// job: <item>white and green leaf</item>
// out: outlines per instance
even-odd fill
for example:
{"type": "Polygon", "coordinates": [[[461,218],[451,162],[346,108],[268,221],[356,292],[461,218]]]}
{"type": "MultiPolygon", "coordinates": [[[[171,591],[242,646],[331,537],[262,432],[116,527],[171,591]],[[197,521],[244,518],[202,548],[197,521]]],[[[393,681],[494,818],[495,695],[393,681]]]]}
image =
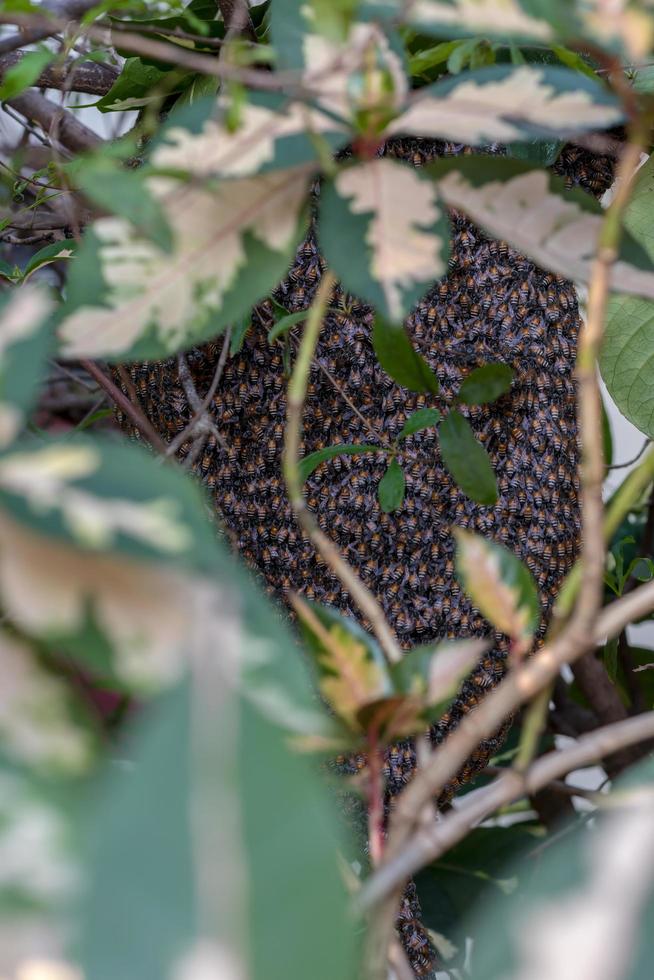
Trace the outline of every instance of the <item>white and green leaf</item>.
{"type": "Polygon", "coordinates": [[[76,715],[70,688],[61,678],[44,667],[29,646],[4,631],[0,631],[0,673],[2,677],[2,689],[0,693],[0,752],[20,764],[49,775],[78,775],[87,770],[93,758],[96,746],[91,731],[76,715]]]}
{"type": "Polygon", "coordinates": [[[445,209],[439,200],[436,185],[424,179],[416,170],[390,159],[376,159],[341,169],[323,188],[318,232],[321,246],[328,262],[348,290],[371,304],[390,321],[400,322],[434,281],[446,274],[449,255],[450,228],[445,209]]]}
{"type": "MultiPolygon", "coordinates": [[[[455,161],[444,161],[432,164],[428,168],[438,183],[439,193],[446,204],[463,212],[492,236],[505,241],[546,269],[579,282],[589,282],[604,212],[591,196],[579,190],[568,191],[561,180],[551,173],[512,160],[469,157],[455,161]]],[[[623,237],[619,258],[612,267],[612,289],[654,298],[654,261],[628,231],[623,237]]]]}
{"type": "Polygon", "coordinates": [[[268,171],[284,169],[311,162],[318,168],[321,155],[330,155],[345,144],[349,137],[348,129],[328,114],[308,104],[267,93],[253,93],[239,111],[238,123],[234,128],[229,118],[229,102],[225,96],[217,101],[205,100],[174,114],[163,129],[152,154],[151,163],[156,168],[177,170],[198,177],[244,177],[268,171]]]}
{"type": "Polygon", "coordinates": [[[388,128],[388,134],[403,134],[460,141],[472,145],[481,145],[496,141],[506,144],[527,139],[561,137],[567,133],[607,128],[617,124],[623,119],[623,111],[616,97],[595,80],[560,66],[519,65],[488,67],[436,82],[420,90],[409,107],[395,118],[388,128]]]}
{"type": "Polygon", "coordinates": [[[39,384],[46,366],[48,355],[54,345],[54,340],[50,315],[53,310],[53,304],[47,293],[42,289],[30,286],[8,292],[0,300],[0,449],[6,448],[13,440],[24,426],[37,397],[39,384]]]}
{"type": "Polygon", "coordinates": [[[138,236],[129,222],[120,218],[105,218],[95,222],[85,240],[69,277],[68,297],[59,328],[62,355],[69,358],[86,357],[111,359],[160,358],[210,337],[241,316],[281,278],[287,268],[301,234],[310,175],[305,167],[222,183],[212,191],[159,178],[150,188],[160,200],[173,236],[174,251],[170,255],[138,236]]]}
{"type": "MultiPolygon", "coordinates": [[[[469,35],[511,36],[542,42],[554,39],[555,31],[546,12],[535,14],[529,12],[527,5],[518,0],[417,0],[408,6],[399,0],[364,0],[364,11],[388,19],[402,17],[408,24],[424,33],[438,36],[457,37],[469,35]]],[[[554,0],[552,7],[555,12],[560,0],[554,0]]]]}

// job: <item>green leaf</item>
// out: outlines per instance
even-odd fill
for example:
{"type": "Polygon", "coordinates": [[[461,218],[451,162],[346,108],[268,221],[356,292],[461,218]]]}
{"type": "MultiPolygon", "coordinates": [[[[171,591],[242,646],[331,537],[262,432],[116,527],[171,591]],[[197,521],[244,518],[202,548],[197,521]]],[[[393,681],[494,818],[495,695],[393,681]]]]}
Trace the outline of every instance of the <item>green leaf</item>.
{"type": "Polygon", "coordinates": [[[562,45],[551,45],[551,49],[562,64],[587,76],[596,80],[597,76],[596,72],[592,66],[578,53],[562,45]]]}
{"type": "Polygon", "coordinates": [[[450,227],[446,212],[439,202],[435,185],[423,179],[418,170],[387,158],[379,158],[341,168],[334,177],[327,180],[322,190],[318,234],[327,262],[336,273],[346,289],[373,305],[385,318],[395,322],[402,320],[434,281],[446,273],[449,254],[450,227]]]}
{"type": "Polygon", "coordinates": [[[87,233],[68,280],[67,298],[59,328],[62,356],[69,358],[89,357],[110,360],[158,359],[210,338],[251,310],[257,299],[266,295],[285,273],[304,230],[310,174],[304,168],[223,182],[211,189],[160,178],[148,186],[161,205],[173,236],[174,251],[169,255],[136,234],[127,219],[98,219],[87,233]]]}
{"type": "MultiPolygon", "coordinates": [[[[621,122],[624,114],[618,99],[597,81],[563,67],[532,65],[499,65],[462,73],[453,77],[437,81],[419,91],[407,109],[396,117],[387,129],[387,133],[454,140],[481,147],[493,141],[508,143],[536,138],[560,139],[571,132],[608,128],[621,122]]],[[[467,51],[463,47],[453,52],[452,59],[467,51]]]]}
{"type": "Polygon", "coordinates": [[[489,363],[475,369],[466,376],[459,391],[459,400],[468,405],[480,405],[493,402],[510,390],[513,377],[513,371],[508,365],[501,363],[489,363]]]}
{"type": "Polygon", "coordinates": [[[46,368],[47,360],[54,346],[51,316],[53,305],[47,294],[39,288],[29,286],[6,293],[0,297],[0,449],[6,448],[25,425],[38,397],[38,389],[46,368]]]}
{"type": "Polygon", "coordinates": [[[541,612],[537,588],[530,572],[513,553],[499,544],[456,527],[454,532],[457,543],[456,567],[463,586],[477,608],[496,629],[512,639],[517,656],[527,652],[540,621],[541,612]]]}
{"type": "Polygon", "coordinates": [[[62,241],[55,242],[40,249],[32,256],[22,271],[21,277],[22,281],[26,281],[36,270],[59,261],[63,261],[71,259],[75,256],[78,245],[77,241],[73,239],[66,239],[62,241]]]}
{"type": "Polygon", "coordinates": [[[307,319],[307,310],[289,314],[280,318],[269,331],[267,339],[269,343],[273,343],[276,339],[284,334],[298,324],[307,319]]]}
{"type": "Polygon", "coordinates": [[[452,41],[444,41],[432,47],[411,53],[409,57],[409,71],[412,77],[421,77],[426,75],[433,69],[445,64],[454,50],[461,45],[461,41],[456,40],[452,41]]]}
{"type": "Polygon", "coordinates": [[[485,449],[475,436],[467,420],[457,410],[451,410],[439,427],[440,449],[443,461],[456,483],[468,497],[484,505],[493,505],[497,500],[497,485],[495,475],[489,458],[485,449]]]}
{"type": "MultiPolygon", "coordinates": [[[[611,296],[608,306],[604,341],[600,356],[600,371],[610,394],[622,414],[648,436],[654,437],[654,404],[651,393],[654,382],[654,302],[638,296],[620,294],[611,296]]],[[[640,168],[635,189],[627,208],[624,220],[625,228],[642,246],[654,261],[654,236],[651,219],[651,202],[654,189],[654,162],[650,159],[640,168]]]]}
{"type": "Polygon", "coordinates": [[[316,451],[302,458],[299,462],[299,472],[301,481],[304,482],[317,468],[322,462],[341,455],[357,455],[365,453],[377,453],[385,451],[381,447],[371,444],[336,444],[316,451]]]}
{"type": "Polygon", "coordinates": [[[147,182],[139,171],[127,169],[100,155],[80,160],[75,172],[75,181],[88,199],[105,211],[126,218],[137,232],[166,252],[171,252],[173,243],[172,234],[161,203],[151,194],[147,182]]]}
{"type": "Polygon", "coordinates": [[[428,408],[423,408],[417,410],[408,417],[398,435],[398,440],[405,438],[427,428],[438,426],[442,418],[442,414],[438,409],[428,408]]]}
{"type": "MultiPolygon", "coordinates": [[[[81,908],[81,965],[86,976],[101,980],[138,975],[139,980],[155,980],[203,968],[213,977],[247,962],[247,976],[255,980],[283,980],[300,975],[325,980],[353,975],[353,928],[337,863],[337,821],[320,776],[307,761],[288,750],[283,732],[236,695],[220,671],[203,671],[194,681],[175,690],[150,711],[133,734],[130,768],[108,770],[97,798],[88,805],[87,824],[93,833],[88,886],[81,908]]],[[[227,645],[234,636],[227,632],[220,645],[232,655],[227,645]]]]}
{"type": "Polygon", "coordinates": [[[385,474],[380,481],[378,488],[378,500],[382,511],[386,513],[390,513],[400,508],[404,500],[405,490],[405,477],[402,468],[396,459],[392,459],[389,464],[385,474]]]}
{"type": "Polygon", "coordinates": [[[35,84],[45,68],[54,61],[57,56],[56,52],[45,49],[40,49],[22,54],[19,61],[7,68],[2,74],[2,79],[0,83],[0,101],[9,100],[17,96],[27,88],[35,84]]]}
{"type": "Polygon", "coordinates": [[[230,344],[230,356],[234,356],[241,351],[244,341],[246,335],[251,326],[251,314],[245,314],[236,325],[232,327],[232,332],[230,344]]]}
{"type": "Polygon", "coordinates": [[[102,112],[109,112],[140,108],[149,102],[161,100],[165,96],[184,89],[181,80],[175,83],[174,87],[170,89],[171,73],[169,68],[161,69],[137,57],[128,57],[121,73],[111,88],[94,106],[102,112]]]}
{"type": "Polygon", "coordinates": [[[375,352],[380,365],[398,383],[412,391],[436,394],[439,390],[438,380],[426,361],[416,352],[402,327],[392,325],[377,315],[374,323],[372,340],[375,352]]]}
{"type": "MultiPolygon", "coordinates": [[[[584,282],[590,281],[597,241],[604,218],[604,211],[596,200],[579,189],[567,190],[562,180],[551,173],[508,158],[468,157],[431,163],[427,169],[438,183],[439,193],[447,205],[465,213],[491,236],[508,242],[539,265],[560,275],[584,282]]],[[[627,231],[623,236],[618,260],[612,268],[612,287],[616,289],[654,298],[654,260],[637,236],[627,231]]]]}

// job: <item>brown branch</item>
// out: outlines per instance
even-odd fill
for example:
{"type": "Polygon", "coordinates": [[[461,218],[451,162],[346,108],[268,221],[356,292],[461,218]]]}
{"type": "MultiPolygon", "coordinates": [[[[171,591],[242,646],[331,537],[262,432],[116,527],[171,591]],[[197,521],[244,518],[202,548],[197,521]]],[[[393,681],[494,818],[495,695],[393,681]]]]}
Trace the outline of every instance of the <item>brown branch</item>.
{"type": "Polygon", "coordinates": [[[103,141],[97,134],[83,124],[69,111],[58,106],[36,91],[28,91],[8,101],[11,106],[27,119],[38,124],[48,136],[56,129],[56,138],[68,150],[74,153],[90,151],[101,145],[103,141]]]}
{"type": "MultiPolygon", "coordinates": [[[[429,828],[422,827],[403,850],[376,872],[362,888],[356,901],[359,911],[368,911],[420,868],[438,858],[462,839],[468,832],[498,809],[524,796],[531,796],[569,772],[587,766],[628,747],[654,737],[654,711],[601,728],[582,737],[572,746],[543,756],[522,774],[510,768],[489,786],[465,795],[458,809],[450,811],[440,822],[433,822],[429,828]]],[[[574,796],[575,790],[566,784],[566,788],[574,796]]]]}
{"type": "MultiPolygon", "coordinates": [[[[74,60],[68,60],[62,64],[55,63],[45,68],[34,85],[35,87],[57,89],[93,94],[102,96],[110,90],[119,73],[104,64],[79,58],[74,60]]],[[[25,55],[18,52],[12,52],[0,56],[0,82],[8,70],[21,62],[25,55]]]]}
{"type": "Polygon", "coordinates": [[[134,425],[156,451],[164,455],[167,448],[166,444],[147,418],[139,406],[133,403],[102,370],[94,361],[84,359],[80,362],[86,371],[90,374],[118,407],[130,418],[134,425]]]}
{"type": "Polygon", "coordinates": [[[258,41],[247,3],[242,0],[217,0],[218,6],[222,15],[223,20],[230,35],[238,34],[255,43],[258,41]]]}

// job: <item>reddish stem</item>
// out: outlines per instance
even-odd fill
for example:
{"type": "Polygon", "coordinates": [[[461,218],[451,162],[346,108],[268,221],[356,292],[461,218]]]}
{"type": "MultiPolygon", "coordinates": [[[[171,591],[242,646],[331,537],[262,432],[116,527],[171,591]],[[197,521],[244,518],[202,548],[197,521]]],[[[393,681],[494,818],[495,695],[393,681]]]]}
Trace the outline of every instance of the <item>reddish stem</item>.
{"type": "Polygon", "coordinates": [[[368,778],[367,783],[368,811],[369,848],[372,867],[378,866],[382,859],[384,846],[384,804],[383,781],[383,752],[378,740],[378,734],[376,727],[368,732],[368,778]]]}

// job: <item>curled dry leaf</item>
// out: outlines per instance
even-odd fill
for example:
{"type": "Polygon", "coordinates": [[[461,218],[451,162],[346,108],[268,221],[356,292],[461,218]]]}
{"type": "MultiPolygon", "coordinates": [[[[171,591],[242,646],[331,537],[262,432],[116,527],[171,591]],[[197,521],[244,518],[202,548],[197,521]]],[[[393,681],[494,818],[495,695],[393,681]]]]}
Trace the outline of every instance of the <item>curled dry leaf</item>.
{"type": "MultiPolygon", "coordinates": [[[[471,159],[457,164],[457,170],[434,166],[431,171],[437,178],[441,196],[446,204],[462,211],[494,237],[506,241],[540,265],[560,275],[582,282],[589,282],[591,267],[603,218],[593,201],[572,193],[566,194],[559,182],[547,171],[535,169],[523,170],[512,161],[483,161],[471,159]]],[[[612,266],[612,288],[647,297],[654,297],[654,266],[645,252],[625,235],[630,250],[612,266]]]]}
{"type": "Polygon", "coordinates": [[[32,404],[49,345],[48,338],[44,325],[53,308],[53,302],[45,291],[36,287],[29,286],[12,292],[0,311],[0,448],[5,448],[15,437],[25,423],[26,414],[32,404]]]}
{"type": "Polygon", "coordinates": [[[404,133],[427,137],[438,137],[478,145],[494,141],[508,143],[539,135],[554,134],[558,137],[567,132],[607,128],[621,121],[624,113],[617,101],[593,80],[564,68],[525,66],[514,68],[501,66],[491,67],[438,82],[419,92],[413,105],[395,119],[388,128],[388,133],[404,133]]]}
{"type": "Polygon", "coordinates": [[[67,639],[82,631],[88,622],[89,613],[113,650],[115,674],[128,684],[145,689],[158,688],[175,680],[182,671],[185,639],[190,627],[188,594],[193,582],[181,574],[156,566],[130,560],[124,556],[108,556],[82,552],[71,546],[35,533],[16,523],[0,511],[0,589],[6,614],[24,631],[36,637],[55,640],[65,647],[67,639]]]}
{"type": "Polygon", "coordinates": [[[171,255],[139,237],[124,218],[103,218],[95,223],[77,258],[69,284],[68,312],[59,328],[63,356],[71,358],[160,357],[212,335],[242,314],[283,275],[301,232],[303,205],[307,195],[310,171],[306,166],[223,183],[210,190],[156,177],[150,186],[161,202],[173,235],[174,249],[171,255]],[[97,279],[92,291],[92,269],[97,279]]]}
{"type": "Polygon", "coordinates": [[[517,557],[504,547],[457,527],[454,532],[457,544],[457,569],[465,589],[478,609],[498,631],[511,637],[513,653],[519,657],[528,651],[540,617],[540,608],[536,586],[530,573],[517,557]]]}
{"type": "Polygon", "coordinates": [[[94,745],[90,732],[74,720],[69,689],[60,679],[41,665],[30,648],[4,632],[0,632],[0,673],[2,677],[0,692],[0,746],[7,755],[25,765],[43,770],[74,774],[84,771],[92,760],[94,745]]]}
{"type": "Polygon", "coordinates": [[[389,321],[400,322],[433,281],[446,273],[449,253],[449,224],[444,208],[440,205],[435,184],[421,178],[415,170],[389,159],[377,159],[342,169],[324,189],[319,229],[320,240],[327,260],[348,290],[373,304],[389,321]]]}

